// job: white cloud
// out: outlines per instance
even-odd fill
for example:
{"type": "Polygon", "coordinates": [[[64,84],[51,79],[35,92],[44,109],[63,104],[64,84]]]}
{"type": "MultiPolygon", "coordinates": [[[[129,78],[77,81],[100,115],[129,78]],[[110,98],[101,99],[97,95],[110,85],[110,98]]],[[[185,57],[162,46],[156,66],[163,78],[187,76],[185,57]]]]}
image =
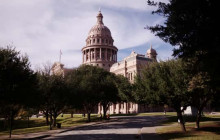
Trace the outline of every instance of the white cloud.
{"type": "Polygon", "coordinates": [[[105,25],[109,27],[112,33],[112,35],[115,41],[115,45],[120,49],[128,48],[140,45],[141,44],[155,40],[155,36],[147,30],[143,30],[146,24],[161,23],[161,18],[159,19],[154,18],[149,14],[152,8],[147,7],[147,4],[145,0],[133,1],[135,0],[112,0],[110,1],[98,0],[26,0],[0,0],[0,46],[5,46],[13,42],[14,46],[23,53],[27,53],[34,68],[35,66],[49,61],[51,62],[58,61],[59,55],[59,51],[61,48],[63,52],[62,61],[67,67],[75,67],[81,64],[82,58],[80,50],[85,44],[85,40],[90,29],[96,22],[96,16],[99,8],[101,6],[105,25]]]}

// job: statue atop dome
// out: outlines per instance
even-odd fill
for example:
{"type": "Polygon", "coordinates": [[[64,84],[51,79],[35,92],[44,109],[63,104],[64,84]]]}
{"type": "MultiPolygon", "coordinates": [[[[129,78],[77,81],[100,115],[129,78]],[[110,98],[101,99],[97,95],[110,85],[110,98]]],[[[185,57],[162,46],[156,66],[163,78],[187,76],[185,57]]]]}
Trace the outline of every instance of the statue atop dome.
{"type": "Polygon", "coordinates": [[[97,16],[97,24],[101,24],[104,25],[103,20],[102,22],[103,16],[101,12],[101,10],[99,10],[99,12],[97,16]]]}

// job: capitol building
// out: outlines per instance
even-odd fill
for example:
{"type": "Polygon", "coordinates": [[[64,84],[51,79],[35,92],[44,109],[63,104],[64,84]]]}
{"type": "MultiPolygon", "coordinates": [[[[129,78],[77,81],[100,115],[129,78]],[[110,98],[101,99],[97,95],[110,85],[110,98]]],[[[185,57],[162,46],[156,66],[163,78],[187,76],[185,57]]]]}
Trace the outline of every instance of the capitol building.
{"type": "MultiPolygon", "coordinates": [[[[135,82],[134,81],[134,77],[141,72],[142,68],[147,66],[150,62],[157,61],[157,52],[151,47],[146,52],[146,54],[139,54],[133,51],[132,51],[130,55],[126,57],[122,60],[118,62],[117,59],[117,54],[118,50],[116,46],[114,46],[114,40],[108,27],[104,25],[103,20],[103,14],[99,11],[96,24],[91,28],[86,39],[85,47],[82,47],[82,64],[97,66],[109,71],[118,75],[122,75],[128,78],[131,83],[135,82]]],[[[108,113],[113,114],[121,114],[146,112],[143,106],[135,103],[129,102],[130,103],[125,102],[121,102],[116,104],[112,104],[109,108],[108,113]]],[[[64,65],[57,61],[52,67],[53,74],[58,74],[65,75],[66,71],[67,72],[72,70],[64,68],[64,65]]],[[[97,113],[99,114],[103,112],[102,106],[98,105],[97,113]]]]}

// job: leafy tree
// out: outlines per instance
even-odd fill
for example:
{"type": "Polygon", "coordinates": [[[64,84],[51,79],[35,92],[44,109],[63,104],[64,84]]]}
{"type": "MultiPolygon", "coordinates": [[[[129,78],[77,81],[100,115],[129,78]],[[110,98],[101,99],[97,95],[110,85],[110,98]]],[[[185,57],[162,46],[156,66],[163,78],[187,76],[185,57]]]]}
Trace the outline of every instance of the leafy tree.
{"type": "MultiPolygon", "coordinates": [[[[62,76],[58,75],[51,75],[50,76],[49,71],[40,71],[42,72],[38,73],[39,84],[39,91],[40,91],[43,102],[43,103],[41,106],[41,108],[44,112],[46,116],[46,121],[48,124],[48,117],[50,117],[50,129],[52,129],[52,124],[55,128],[56,124],[56,118],[57,118],[59,114],[61,114],[66,104],[67,98],[68,97],[66,93],[68,92],[67,89],[68,89],[64,79],[62,76]]],[[[49,70],[48,68],[47,70],[49,70]]]]}
{"type": "Polygon", "coordinates": [[[134,101],[132,95],[132,86],[128,79],[128,78],[125,77],[121,75],[116,75],[115,80],[116,85],[118,90],[118,95],[120,99],[120,101],[128,102],[130,101],[134,101]]]}
{"type": "Polygon", "coordinates": [[[189,83],[189,85],[188,89],[192,94],[191,93],[192,99],[192,106],[196,107],[198,109],[196,119],[196,128],[200,128],[200,125],[199,125],[202,113],[203,110],[206,105],[210,99],[212,99],[213,92],[211,87],[206,83],[210,81],[210,78],[207,73],[203,73],[201,72],[194,76],[193,76],[189,83]]]}
{"type": "MultiPolygon", "coordinates": [[[[209,99],[219,93],[220,81],[219,68],[218,64],[220,60],[220,47],[219,49],[220,42],[219,35],[218,31],[220,27],[219,24],[219,20],[215,17],[218,17],[218,6],[217,1],[213,0],[187,0],[183,1],[179,0],[171,0],[167,3],[156,3],[152,1],[148,0],[148,4],[152,6],[158,6],[157,10],[152,13],[160,15],[166,18],[163,25],[159,25],[148,27],[149,29],[163,40],[169,43],[174,46],[178,46],[174,50],[173,55],[182,58],[186,63],[187,71],[191,78],[191,84],[190,91],[193,91],[193,97],[197,97],[195,102],[192,104],[197,104],[196,106],[199,110],[197,114],[197,125],[201,114],[200,110],[204,108],[209,99]],[[201,83],[201,74],[206,76],[210,80],[206,80],[201,83]],[[201,88],[198,84],[203,85],[201,88]],[[195,83],[197,83],[196,87],[195,83]]],[[[199,128],[199,125],[195,126],[199,128]]]]}
{"type": "Polygon", "coordinates": [[[73,72],[70,73],[70,75],[74,78],[72,79],[74,84],[73,84],[76,88],[77,98],[80,103],[83,107],[86,112],[87,112],[88,122],[92,121],[90,116],[95,106],[97,106],[100,100],[100,96],[99,91],[101,79],[101,74],[103,71],[104,70],[100,68],[87,65],[83,65],[81,66],[73,72]]]}
{"type": "MultiPolygon", "coordinates": [[[[67,80],[71,88],[70,87],[71,94],[70,99],[76,103],[83,106],[83,107],[87,113],[88,120],[90,123],[90,115],[95,107],[100,103],[103,107],[104,114],[103,117],[106,118],[106,113],[111,103],[115,103],[120,100],[118,93],[118,86],[116,83],[116,76],[113,74],[101,68],[87,65],[82,65],[77,69],[73,71],[67,76],[67,80]]],[[[77,104],[73,104],[74,107],[77,104]]]]}
{"type": "Polygon", "coordinates": [[[50,98],[49,94],[50,90],[49,89],[51,88],[50,81],[51,68],[50,64],[44,65],[44,68],[42,69],[39,68],[37,71],[38,85],[39,91],[41,98],[41,102],[42,102],[40,106],[39,105],[39,109],[43,112],[44,116],[45,114],[46,124],[49,125],[49,116],[50,102],[49,98],[50,98]]]}
{"type": "Polygon", "coordinates": [[[120,99],[118,93],[118,89],[115,83],[115,78],[117,77],[113,74],[109,72],[103,70],[103,74],[102,79],[100,85],[100,90],[99,88],[100,96],[100,103],[103,107],[103,117],[104,119],[108,118],[106,116],[107,111],[109,108],[109,107],[112,103],[116,103],[116,102],[120,101],[120,99]]]}
{"type": "Polygon", "coordinates": [[[76,76],[78,72],[77,70],[74,70],[72,71],[66,75],[65,74],[65,79],[67,86],[68,90],[67,99],[67,107],[65,111],[65,112],[69,112],[71,114],[71,118],[73,117],[73,113],[77,110],[81,110],[83,109],[82,100],[83,100],[81,96],[79,96],[79,82],[81,77],[79,76],[80,75],[76,76]]]}
{"type": "Polygon", "coordinates": [[[144,69],[142,75],[136,79],[136,84],[135,82],[136,90],[138,91],[135,96],[136,96],[137,102],[144,102],[149,104],[164,105],[164,104],[168,105],[173,108],[174,108],[177,113],[178,120],[180,121],[181,128],[184,132],[186,131],[183,118],[182,113],[186,108],[189,104],[189,93],[187,89],[188,84],[187,75],[184,71],[183,63],[179,60],[170,60],[170,61],[151,64],[150,66],[144,69]]]}
{"type": "Polygon", "coordinates": [[[30,69],[30,65],[27,56],[23,56],[13,48],[12,47],[9,47],[5,48],[0,48],[0,101],[1,107],[0,105],[0,110],[4,110],[4,108],[7,108],[7,112],[4,111],[6,117],[9,117],[10,123],[10,138],[11,136],[13,124],[13,121],[18,112],[22,107],[26,106],[30,107],[36,105],[36,99],[37,95],[35,91],[35,86],[37,82],[36,79],[36,74],[30,69]]]}

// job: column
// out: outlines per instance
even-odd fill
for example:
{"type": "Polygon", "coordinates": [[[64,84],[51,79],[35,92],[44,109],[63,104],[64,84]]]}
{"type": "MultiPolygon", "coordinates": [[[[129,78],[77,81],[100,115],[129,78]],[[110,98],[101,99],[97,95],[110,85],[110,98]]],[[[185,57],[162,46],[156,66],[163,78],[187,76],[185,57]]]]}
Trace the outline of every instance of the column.
{"type": "Polygon", "coordinates": [[[127,114],[128,110],[127,109],[127,104],[128,103],[124,102],[124,111],[123,109],[124,114],[127,114]]]}
{"type": "Polygon", "coordinates": [[[115,59],[116,57],[115,62],[117,62],[117,51],[115,51],[115,59]]]}
{"type": "Polygon", "coordinates": [[[135,107],[136,114],[137,113],[139,113],[138,108],[138,104],[135,104],[136,109],[135,107]]]}
{"type": "Polygon", "coordinates": [[[91,63],[91,50],[89,48],[89,60],[91,63]]]}
{"type": "Polygon", "coordinates": [[[82,58],[83,64],[84,62],[84,51],[81,53],[83,53],[82,58]]]}
{"type": "Polygon", "coordinates": [[[114,103],[112,103],[112,114],[114,114],[115,108],[114,107],[114,103]]]}
{"type": "Polygon", "coordinates": [[[100,102],[98,105],[98,114],[100,114],[101,113],[100,102]]]}
{"type": "Polygon", "coordinates": [[[100,61],[102,58],[102,50],[101,52],[102,49],[100,47],[100,61]]]}
{"type": "Polygon", "coordinates": [[[105,60],[107,60],[107,47],[105,50],[105,60]]]}
{"type": "Polygon", "coordinates": [[[112,50],[110,48],[110,61],[114,60],[113,59],[112,55],[113,56],[112,54],[112,50]]]}
{"type": "Polygon", "coordinates": [[[94,48],[94,52],[95,62],[97,59],[96,52],[96,48],[94,48]]]}
{"type": "Polygon", "coordinates": [[[113,49],[112,58],[113,56],[113,61],[115,61],[115,51],[113,49]]]}
{"type": "Polygon", "coordinates": [[[116,114],[119,114],[120,111],[119,104],[118,102],[116,105],[116,112],[115,110],[116,114]]]}

